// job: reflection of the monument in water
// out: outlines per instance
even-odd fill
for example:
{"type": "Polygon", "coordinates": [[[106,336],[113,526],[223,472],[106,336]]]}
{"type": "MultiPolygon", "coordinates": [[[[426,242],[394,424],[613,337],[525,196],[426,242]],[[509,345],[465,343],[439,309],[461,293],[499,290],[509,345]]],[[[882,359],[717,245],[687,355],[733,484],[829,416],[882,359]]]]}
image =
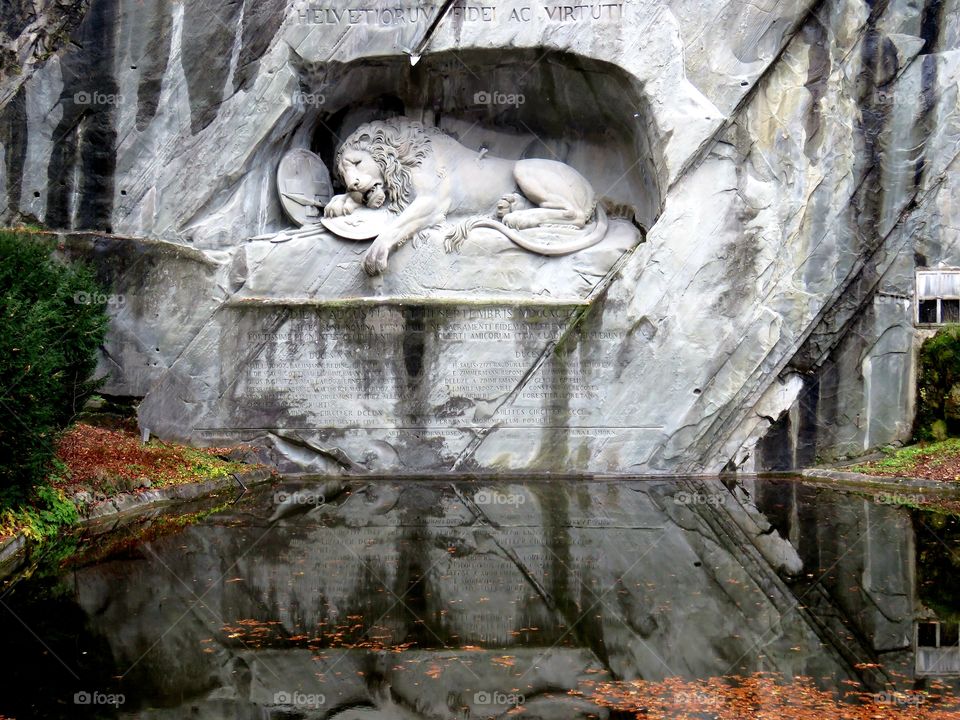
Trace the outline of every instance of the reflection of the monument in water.
{"type": "MultiPolygon", "coordinates": [[[[925,611],[916,595],[914,534],[908,510],[789,481],[756,481],[731,493],[717,481],[542,483],[326,483],[321,492],[309,485],[267,491],[185,529],[75,571],[69,579],[92,636],[105,639],[130,706],[157,707],[148,717],[257,717],[258,708],[302,713],[290,717],[487,717],[501,714],[522,701],[521,717],[605,717],[609,707],[637,708],[616,695],[631,683],[749,676],[755,672],[832,691],[891,694],[931,684],[915,675],[915,620],[925,611]]],[[[690,699],[709,705],[725,702],[704,685],[690,699]]]]}

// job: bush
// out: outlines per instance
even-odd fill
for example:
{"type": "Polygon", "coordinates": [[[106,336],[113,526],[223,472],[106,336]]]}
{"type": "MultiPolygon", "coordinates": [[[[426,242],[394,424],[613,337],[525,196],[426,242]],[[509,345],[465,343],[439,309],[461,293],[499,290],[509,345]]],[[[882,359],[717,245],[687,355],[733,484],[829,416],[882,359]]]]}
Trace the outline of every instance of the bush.
{"type": "Polygon", "coordinates": [[[52,259],[54,243],[35,234],[0,231],[0,419],[0,488],[27,489],[48,472],[59,434],[70,422],[100,383],[90,380],[96,366],[96,351],[103,341],[107,325],[104,305],[88,301],[104,294],[88,268],[64,264],[52,259]]]}
{"type": "Polygon", "coordinates": [[[941,440],[948,436],[956,436],[960,431],[960,325],[951,325],[937,332],[935,336],[926,340],[920,348],[917,387],[917,414],[914,429],[914,436],[920,440],[941,440]]]}

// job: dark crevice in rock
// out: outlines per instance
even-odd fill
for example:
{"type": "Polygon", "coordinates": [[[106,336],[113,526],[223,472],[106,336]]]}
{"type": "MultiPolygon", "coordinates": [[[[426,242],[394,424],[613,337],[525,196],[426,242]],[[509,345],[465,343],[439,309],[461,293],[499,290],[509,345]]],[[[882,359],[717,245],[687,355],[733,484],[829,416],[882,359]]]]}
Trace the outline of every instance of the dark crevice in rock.
{"type": "Polygon", "coordinates": [[[943,25],[943,21],[944,5],[943,0],[926,0],[923,10],[920,31],[924,44],[919,53],[924,54],[937,52],[937,47],[939,42],[941,29],[943,25]]]}
{"type": "Polygon", "coordinates": [[[242,29],[242,44],[233,80],[233,92],[248,91],[252,86],[258,72],[260,58],[265,54],[282,23],[287,4],[287,0],[247,0],[243,6],[242,29]]]}
{"type": "Polygon", "coordinates": [[[819,142],[822,122],[821,101],[828,88],[831,68],[829,38],[826,26],[814,15],[802,31],[804,39],[808,46],[808,68],[805,86],[810,93],[809,111],[805,119],[806,140],[804,150],[807,157],[813,164],[817,164],[818,152],[816,146],[819,142]]]}
{"type": "Polygon", "coordinates": [[[231,64],[232,52],[238,27],[238,21],[242,5],[240,0],[194,0],[185,5],[182,39],[182,61],[190,98],[191,130],[195,136],[213,122],[217,115],[222,102],[231,64]]]}
{"type": "Polygon", "coordinates": [[[5,151],[7,204],[10,209],[15,210],[18,206],[21,195],[23,171],[27,150],[27,138],[26,97],[23,85],[18,92],[0,113],[0,141],[5,151]]]}
{"type": "Polygon", "coordinates": [[[169,64],[173,23],[170,9],[165,0],[151,0],[145,10],[148,15],[144,22],[148,30],[150,39],[141,55],[137,55],[136,66],[140,73],[137,100],[138,104],[136,122],[136,128],[140,131],[145,130],[155,116],[159,104],[162,81],[169,64]]]}
{"type": "Polygon", "coordinates": [[[71,228],[112,231],[110,225],[113,208],[113,190],[116,165],[116,138],[115,119],[118,103],[122,101],[113,69],[117,16],[113,4],[104,0],[96,0],[73,37],[78,49],[65,55],[61,64],[64,84],[60,99],[63,116],[53,134],[55,144],[48,167],[47,184],[49,193],[45,223],[56,228],[71,228]]]}
{"type": "MultiPolygon", "coordinates": [[[[936,117],[937,93],[937,58],[932,55],[923,55],[921,59],[921,109],[914,130],[914,134],[920,144],[934,135],[938,122],[936,117]]],[[[926,166],[926,153],[922,152],[917,155],[913,180],[914,186],[920,187],[922,183],[926,166]]]]}

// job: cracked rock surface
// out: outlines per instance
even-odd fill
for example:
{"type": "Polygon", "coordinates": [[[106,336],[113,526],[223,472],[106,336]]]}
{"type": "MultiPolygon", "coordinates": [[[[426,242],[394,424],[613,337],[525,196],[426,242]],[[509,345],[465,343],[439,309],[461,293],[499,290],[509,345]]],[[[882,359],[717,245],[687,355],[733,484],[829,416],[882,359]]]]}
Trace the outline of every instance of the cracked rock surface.
{"type": "Polygon", "coordinates": [[[157,435],[199,443],[250,442],[278,467],[353,472],[462,470],[651,473],[786,469],[907,438],[913,414],[915,268],[957,265],[958,91],[957,12],[952,2],[662,2],[613,4],[599,17],[565,17],[518,0],[498,1],[487,16],[460,11],[442,19],[427,38],[425,16],[356,6],[331,14],[304,3],[93,0],[71,6],[15,3],[1,17],[25,72],[0,74],[0,221],[38,220],[66,234],[66,252],[93,260],[126,303],[109,308],[116,321],[102,359],[110,393],[143,396],[141,423],[157,435]],[[557,157],[579,169],[618,214],[608,239],[586,252],[559,259],[532,257],[486,234],[451,255],[429,233],[399,249],[385,277],[367,279],[358,266],[365,246],[328,236],[276,245],[248,239],[286,227],[274,190],[277,162],[292,147],[310,147],[330,165],[339,138],[370,118],[402,113],[439,126],[466,145],[501,157],[557,157]],[[56,26],[71,37],[37,56],[38,34],[56,26]],[[512,106],[485,102],[498,94],[514,98],[512,106]]]}

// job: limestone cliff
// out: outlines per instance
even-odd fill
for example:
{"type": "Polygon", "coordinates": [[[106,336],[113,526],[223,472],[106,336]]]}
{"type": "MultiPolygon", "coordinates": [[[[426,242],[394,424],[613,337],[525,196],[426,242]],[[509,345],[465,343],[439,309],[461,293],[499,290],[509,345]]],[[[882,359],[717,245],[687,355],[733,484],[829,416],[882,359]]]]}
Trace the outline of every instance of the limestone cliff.
{"type": "Polygon", "coordinates": [[[35,220],[71,235],[67,251],[94,258],[121,297],[103,363],[112,393],[145,396],[140,420],[157,434],[197,441],[243,440],[256,443],[276,463],[325,470],[525,469],[596,472],[687,472],[794,467],[820,457],[855,453],[908,435],[913,412],[914,272],[917,266],[960,265],[956,242],[958,32],[956,4],[948,1],[630,2],[574,6],[516,1],[435,4],[92,0],[86,3],[13,3],[0,14],[8,49],[0,79],[0,221],[35,220]],[[310,147],[330,165],[339,139],[366,120],[400,114],[417,117],[470,145],[504,157],[556,157],[579,169],[621,217],[621,232],[640,227],[647,241],[623,239],[603,252],[552,263],[494,243],[451,256],[428,238],[398,251],[396,273],[370,280],[359,270],[359,248],[330,237],[311,244],[259,245],[248,238],[286,226],[276,196],[276,163],[290,147],[310,147]],[[460,320],[430,320],[439,302],[496,309],[564,304],[533,334],[513,315],[501,317],[513,339],[459,344],[460,320]],[[379,328],[374,339],[343,332],[344,323],[379,328]],[[477,386],[478,366],[505,370],[477,386]],[[352,320],[334,315],[352,302],[352,320]],[[296,364],[316,377],[296,377],[296,364]]]}

